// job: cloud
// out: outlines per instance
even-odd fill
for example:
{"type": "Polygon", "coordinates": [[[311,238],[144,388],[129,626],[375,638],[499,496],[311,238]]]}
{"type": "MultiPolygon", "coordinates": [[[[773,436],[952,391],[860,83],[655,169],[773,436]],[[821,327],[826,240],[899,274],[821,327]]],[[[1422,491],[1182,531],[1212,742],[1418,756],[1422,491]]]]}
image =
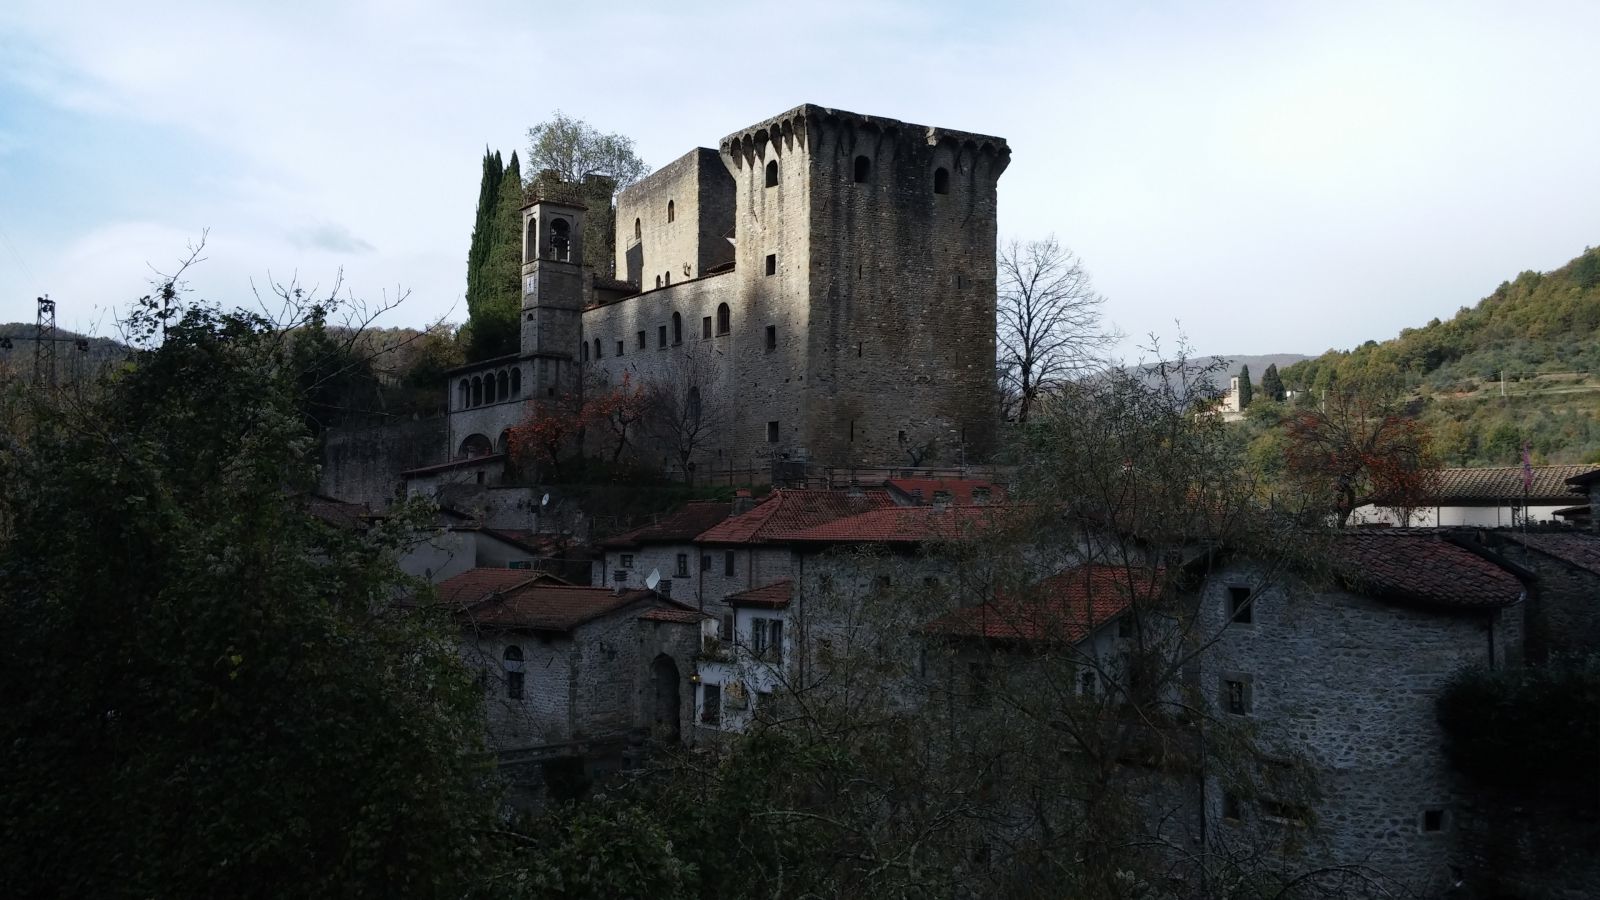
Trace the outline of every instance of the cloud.
{"type": "Polygon", "coordinates": [[[317,225],[295,229],[289,232],[289,240],[294,246],[309,249],[315,249],[340,254],[365,254],[374,252],[376,248],[370,243],[357,236],[344,226],[332,223],[323,223],[317,225]]]}

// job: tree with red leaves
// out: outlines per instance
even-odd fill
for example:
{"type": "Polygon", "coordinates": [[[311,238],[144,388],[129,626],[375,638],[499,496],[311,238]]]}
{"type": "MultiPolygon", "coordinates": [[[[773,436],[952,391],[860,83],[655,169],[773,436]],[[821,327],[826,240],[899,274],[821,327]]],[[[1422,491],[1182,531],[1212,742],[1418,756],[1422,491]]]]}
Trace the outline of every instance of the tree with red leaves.
{"type": "Polygon", "coordinates": [[[584,415],[587,421],[605,430],[611,451],[611,464],[616,465],[633,443],[644,420],[651,408],[650,395],[642,382],[634,380],[629,372],[623,372],[621,385],[614,387],[599,384],[595,396],[585,404],[584,415]]]}
{"type": "Polygon", "coordinates": [[[581,398],[575,394],[563,394],[553,399],[528,402],[529,412],[520,422],[508,429],[508,450],[516,466],[532,465],[540,470],[544,480],[560,480],[562,463],[577,450],[587,419],[581,398]]]}
{"type": "Polygon", "coordinates": [[[1408,524],[1414,512],[1425,505],[1436,484],[1438,465],[1427,428],[1405,412],[1392,393],[1345,388],[1331,393],[1320,407],[1298,410],[1287,422],[1286,474],[1312,501],[1335,515],[1340,528],[1345,527],[1356,508],[1371,503],[1393,511],[1402,524],[1408,524]]]}

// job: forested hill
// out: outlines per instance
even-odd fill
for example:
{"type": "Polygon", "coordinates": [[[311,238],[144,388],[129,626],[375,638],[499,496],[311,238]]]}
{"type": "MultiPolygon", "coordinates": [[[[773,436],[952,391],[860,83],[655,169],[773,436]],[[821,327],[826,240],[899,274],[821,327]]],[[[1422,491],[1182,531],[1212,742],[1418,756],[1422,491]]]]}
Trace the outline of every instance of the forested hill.
{"type": "Polygon", "coordinates": [[[1563,267],[1547,273],[1525,271],[1471,307],[1464,307],[1448,320],[1436,319],[1384,342],[1370,341],[1351,351],[1332,351],[1281,370],[1286,387],[1319,391],[1336,381],[1363,375],[1392,375],[1424,401],[1422,417],[1433,428],[1438,448],[1449,463],[1464,465],[1513,464],[1522,440],[1530,441],[1542,462],[1592,462],[1600,460],[1600,248],[1590,248],[1563,267]]]}

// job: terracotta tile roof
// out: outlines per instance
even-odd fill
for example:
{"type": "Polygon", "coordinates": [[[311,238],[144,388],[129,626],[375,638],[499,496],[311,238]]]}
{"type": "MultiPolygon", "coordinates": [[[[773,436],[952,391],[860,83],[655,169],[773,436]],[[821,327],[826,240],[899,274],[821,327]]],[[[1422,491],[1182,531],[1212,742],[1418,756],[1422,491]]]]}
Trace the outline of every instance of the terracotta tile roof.
{"type": "Polygon", "coordinates": [[[721,501],[691,501],[681,508],[655,522],[612,537],[601,542],[601,546],[607,548],[625,548],[639,546],[646,543],[675,542],[689,543],[703,532],[727,519],[732,510],[732,503],[721,501]]]}
{"type": "Polygon", "coordinates": [[[682,609],[674,607],[659,607],[648,611],[638,616],[640,620],[674,623],[695,624],[713,617],[707,614],[691,609],[682,609]]]}
{"type": "Polygon", "coordinates": [[[798,542],[889,543],[915,543],[958,540],[1000,522],[1011,507],[984,505],[941,508],[932,506],[890,507],[871,511],[825,523],[791,534],[788,539],[798,542]]]}
{"type": "Polygon", "coordinates": [[[773,609],[785,608],[790,604],[792,593],[792,581],[784,580],[772,584],[726,596],[725,600],[729,605],[773,609]]]}
{"type": "Polygon", "coordinates": [[[925,631],[953,636],[1005,640],[1078,642],[1127,609],[1132,599],[1151,599],[1159,590],[1159,573],[1106,565],[1078,566],[1040,582],[1028,599],[1000,599],[977,606],[958,609],[923,627],[925,631]]]}
{"type": "Polygon", "coordinates": [[[1357,589],[1384,598],[1434,607],[1465,609],[1493,608],[1517,603],[1523,595],[1523,586],[1514,574],[1468,549],[1447,541],[1442,534],[1417,531],[1380,529],[1337,535],[1331,548],[1342,576],[1357,589]]]}
{"type": "Polygon", "coordinates": [[[436,586],[438,601],[452,609],[457,617],[478,627],[505,628],[530,628],[565,631],[599,616],[641,600],[656,597],[652,591],[636,590],[614,595],[609,588],[573,586],[545,573],[511,569],[477,568],[447,579],[436,586]]]}
{"type": "Polygon", "coordinates": [[[886,490],[870,489],[854,492],[841,490],[780,489],[749,511],[726,520],[700,534],[696,541],[703,543],[725,543],[738,544],[779,542],[809,528],[870,510],[893,506],[894,501],[886,490]]]}
{"type": "Polygon", "coordinates": [[[1582,569],[1600,576],[1600,535],[1574,532],[1570,533],[1509,533],[1505,535],[1511,540],[1582,569]]]}
{"type": "Polygon", "coordinates": [[[307,512],[314,517],[337,527],[353,530],[364,530],[372,513],[365,504],[348,502],[320,494],[307,494],[304,500],[307,512]]]}
{"type": "Polygon", "coordinates": [[[1006,495],[1005,488],[987,480],[955,478],[891,478],[885,482],[886,486],[906,499],[919,504],[932,504],[942,493],[951,505],[968,506],[975,504],[974,492],[988,492],[987,502],[1002,502],[1006,495]]]}
{"type": "MultiPolygon", "coordinates": [[[[1523,471],[1521,466],[1478,468],[1446,468],[1439,470],[1436,489],[1430,501],[1439,505],[1479,502],[1510,501],[1520,502],[1524,495],[1523,471]]],[[[1527,493],[1529,500],[1536,503],[1570,503],[1575,494],[1582,493],[1567,483],[1570,479],[1579,478],[1597,470],[1595,466],[1573,465],[1532,466],[1532,484],[1527,493]]]]}
{"type": "Polygon", "coordinates": [[[491,453],[404,471],[399,474],[403,478],[420,477],[463,468],[468,468],[503,462],[506,458],[505,453],[491,453]]]}

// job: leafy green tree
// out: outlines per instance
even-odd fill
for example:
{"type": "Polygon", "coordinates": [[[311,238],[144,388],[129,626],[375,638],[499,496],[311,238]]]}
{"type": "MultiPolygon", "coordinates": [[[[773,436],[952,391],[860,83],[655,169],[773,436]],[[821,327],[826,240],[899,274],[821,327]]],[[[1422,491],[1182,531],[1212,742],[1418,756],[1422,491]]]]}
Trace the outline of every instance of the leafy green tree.
{"type": "Polygon", "coordinates": [[[1282,403],[1286,398],[1287,393],[1282,379],[1275,364],[1269,364],[1262,377],[1261,383],[1263,392],[1270,401],[1282,403]]]}
{"type": "Polygon", "coordinates": [[[1254,391],[1248,366],[1244,365],[1240,369],[1238,375],[1239,382],[1238,393],[1238,399],[1240,410],[1247,409],[1253,400],[1254,391]]]}
{"type": "Polygon", "coordinates": [[[528,132],[529,149],[528,158],[530,171],[536,175],[545,171],[553,171],[562,181],[580,185],[589,174],[604,174],[613,181],[615,191],[621,191],[649,172],[650,168],[636,154],[634,141],[626,135],[601,133],[584,120],[571,117],[557,109],[547,121],[531,127],[528,132]]]}
{"type": "MultiPolygon", "coordinates": [[[[456,657],[454,635],[424,614],[397,615],[391,601],[409,586],[393,562],[407,515],[355,530],[310,515],[305,497],[315,484],[314,446],[306,412],[305,375],[287,330],[254,314],[179,303],[171,284],[139,303],[125,324],[139,350],[130,364],[84,404],[56,404],[35,417],[31,433],[0,442],[0,550],[0,626],[8,641],[0,671],[0,889],[6,896],[235,897],[459,896],[489,859],[478,835],[493,827],[494,802],[482,764],[481,697],[456,657]]],[[[312,304],[291,326],[324,316],[327,304],[312,304]]]]}

